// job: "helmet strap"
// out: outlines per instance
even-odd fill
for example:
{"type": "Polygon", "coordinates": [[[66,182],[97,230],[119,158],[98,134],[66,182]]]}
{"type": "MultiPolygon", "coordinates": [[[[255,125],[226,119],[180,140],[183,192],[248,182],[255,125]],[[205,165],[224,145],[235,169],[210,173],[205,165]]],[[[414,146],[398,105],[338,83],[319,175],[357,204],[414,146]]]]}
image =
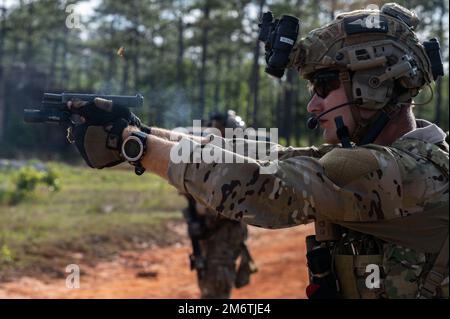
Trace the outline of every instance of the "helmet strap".
{"type": "Polygon", "coordinates": [[[376,116],[369,127],[369,130],[357,144],[358,145],[363,145],[373,143],[375,139],[376,139],[387,124],[398,112],[402,108],[401,104],[392,103],[389,103],[378,112],[375,114],[376,116]]]}
{"type": "Polygon", "coordinates": [[[360,109],[361,104],[357,104],[359,105],[352,105],[350,108],[355,124],[355,127],[353,132],[352,133],[351,140],[359,146],[360,142],[368,132],[370,128],[375,121],[378,116],[379,112],[376,112],[374,115],[369,118],[363,118],[361,115],[361,107],[360,109]]]}

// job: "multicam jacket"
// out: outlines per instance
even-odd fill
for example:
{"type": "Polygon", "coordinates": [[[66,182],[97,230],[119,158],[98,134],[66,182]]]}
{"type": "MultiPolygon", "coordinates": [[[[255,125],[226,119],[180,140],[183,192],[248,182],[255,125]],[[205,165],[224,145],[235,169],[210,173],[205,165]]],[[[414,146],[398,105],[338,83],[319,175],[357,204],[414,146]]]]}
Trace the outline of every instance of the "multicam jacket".
{"type": "MultiPolygon", "coordinates": [[[[345,150],[335,145],[301,148],[285,147],[275,144],[265,145],[278,152],[278,159],[249,158],[230,152],[230,148],[237,148],[239,144],[264,143],[238,139],[230,140],[212,136],[210,141],[217,140],[213,145],[207,144],[214,153],[214,158],[225,158],[231,154],[235,163],[222,163],[207,161],[196,162],[192,155],[189,163],[170,162],[168,173],[171,183],[182,191],[190,194],[197,200],[226,217],[243,221],[251,225],[267,228],[280,228],[309,223],[320,218],[365,234],[376,234],[382,241],[382,253],[383,285],[376,297],[399,298],[415,298],[420,284],[420,276],[427,263],[442,245],[443,238],[434,238],[432,233],[422,232],[394,231],[385,222],[400,221],[404,218],[425,212],[431,208],[448,205],[449,188],[448,173],[448,147],[445,151],[445,133],[434,124],[419,120],[417,129],[403,136],[389,147],[372,144],[345,150]],[[427,243],[428,251],[422,249],[421,245],[408,244],[414,240],[427,243]],[[272,174],[263,174],[261,168],[270,166],[272,174]],[[217,138],[222,144],[218,147],[217,138]]],[[[189,139],[182,139],[173,153],[188,149],[193,154],[207,147],[189,139]]],[[[363,298],[374,295],[361,292],[360,287],[342,295],[346,297],[363,298]]],[[[448,288],[443,287],[444,293],[448,293],[448,288]]]]}

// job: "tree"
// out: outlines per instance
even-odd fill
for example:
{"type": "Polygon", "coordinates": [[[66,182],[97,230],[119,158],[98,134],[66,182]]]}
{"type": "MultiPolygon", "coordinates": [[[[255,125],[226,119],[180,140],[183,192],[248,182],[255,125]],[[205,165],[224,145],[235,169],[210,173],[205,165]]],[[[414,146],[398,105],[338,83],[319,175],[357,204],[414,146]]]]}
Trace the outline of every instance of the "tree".
{"type": "MultiPolygon", "coordinates": [[[[259,78],[260,68],[259,64],[260,52],[260,42],[257,36],[256,37],[255,43],[253,51],[253,65],[251,77],[251,83],[250,87],[253,94],[253,110],[252,117],[253,121],[253,126],[257,128],[259,125],[258,117],[259,111],[259,78]]],[[[258,18],[262,16],[266,0],[259,0],[258,6],[259,6],[258,14],[258,18]]]]}
{"type": "MultiPolygon", "coordinates": [[[[435,117],[434,121],[437,125],[441,125],[441,119],[442,99],[443,94],[442,85],[442,78],[439,78],[436,83],[435,107],[435,117]]],[[[443,25],[445,13],[445,4],[444,0],[437,0],[437,6],[440,12],[439,13],[440,16],[438,24],[437,36],[440,43],[444,43],[444,27],[443,25]]]]}
{"type": "Polygon", "coordinates": [[[0,17],[0,142],[2,142],[4,133],[5,108],[4,97],[4,60],[3,62],[5,40],[7,36],[6,19],[6,15],[7,9],[5,6],[5,1],[3,0],[0,9],[1,14],[0,17]]]}
{"type": "Polygon", "coordinates": [[[208,36],[210,25],[210,19],[211,5],[210,1],[206,0],[203,5],[202,10],[203,17],[201,23],[201,65],[199,75],[199,105],[198,118],[202,118],[204,114],[205,104],[205,100],[206,78],[206,66],[208,51],[208,36]]]}

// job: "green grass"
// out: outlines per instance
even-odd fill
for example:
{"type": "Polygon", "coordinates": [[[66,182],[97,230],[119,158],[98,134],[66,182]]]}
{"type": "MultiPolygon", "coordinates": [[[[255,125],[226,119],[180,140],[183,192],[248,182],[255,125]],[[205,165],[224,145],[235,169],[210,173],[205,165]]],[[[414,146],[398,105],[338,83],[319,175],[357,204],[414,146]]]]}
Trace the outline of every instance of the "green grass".
{"type": "MultiPolygon", "coordinates": [[[[176,189],[153,174],[135,175],[132,170],[120,169],[109,169],[99,170],[52,163],[47,165],[57,174],[60,190],[52,193],[47,187],[40,186],[29,196],[14,206],[4,201],[0,203],[0,280],[6,280],[18,275],[44,273],[51,275],[62,276],[66,265],[78,261],[73,259],[73,255],[82,256],[84,262],[94,263],[100,259],[107,258],[121,250],[145,247],[145,243],[156,242],[163,244],[173,242],[176,236],[167,230],[166,221],[182,218],[180,211],[186,204],[185,199],[177,193],[176,189]]],[[[0,171],[0,189],[11,188],[15,172],[0,171]]]]}

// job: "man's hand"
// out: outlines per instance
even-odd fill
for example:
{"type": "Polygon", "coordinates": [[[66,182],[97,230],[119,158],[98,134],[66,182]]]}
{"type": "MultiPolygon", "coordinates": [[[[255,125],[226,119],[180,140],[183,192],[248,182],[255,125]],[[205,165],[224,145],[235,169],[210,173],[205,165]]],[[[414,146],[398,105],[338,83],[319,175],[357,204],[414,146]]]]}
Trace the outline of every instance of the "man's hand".
{"type": "Polygon", "coordinates": [[[83,121],[91,125],[102,125],[113,122],[118,119],[121,118],[127,121],[131,125],[141,127],[141,122],[139,118],[131,112],[128,108],[119,106],[115,106],[112,101],[99,98],[95,98],[93,102],[79,101],[69,101],[67,104],[68,108],[75,113],[80,115],[82,117],[83,121]]]}
{"type": "Polygon", "coordinates": [[[121,154],[122,134],[129,125],[133,127],[141,127],[141,123],[138,117],[126,108],[122,107],[115,107],[112,102],[104,99],[96,98],[94,102],[76,101],[69,101],[67,106],[81,116],[82,120],[82,124],[69,128],[68,138],[70,142],[74,142],[81,155],[89,166],[93,168],[101,168],[114,166],[124,161],[121,154]]]}

